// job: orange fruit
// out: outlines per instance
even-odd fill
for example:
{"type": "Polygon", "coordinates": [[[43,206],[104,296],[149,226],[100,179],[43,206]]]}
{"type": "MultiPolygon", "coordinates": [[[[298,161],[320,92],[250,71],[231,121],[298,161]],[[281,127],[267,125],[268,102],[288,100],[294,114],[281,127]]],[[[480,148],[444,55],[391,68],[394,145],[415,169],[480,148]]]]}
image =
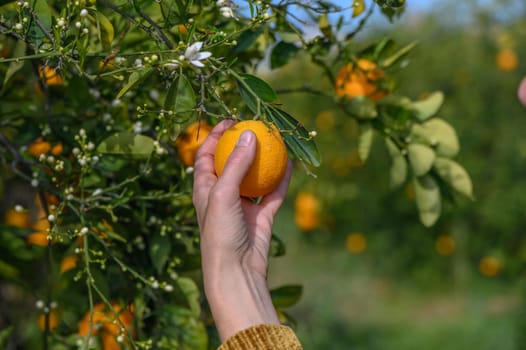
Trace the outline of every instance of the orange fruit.
{"type": "Polygon", "coordinates": [[[5,214],[4,217],[4,222],[6,225],[13,226],[21,228],[28,228],[30,225],[30,220],[29,215],[27,211],[18,211],[14,209],[8,209],[5,214]]]}
{"type": "MultiPolygon", "coordinates": [[[[92,318],[91,331],[91,335],[100,335],[102,343],[102,350],[118,350],[122,349],[121,345],[116,339],[117,336],[122,335],[126,340],[127,334],[125,331],[121,333],[121,327],[124,326],[129,332],[133,324],[133,307],[124,308],[120,305],[116,303],[111,303],[113,311],[108,308],[104,303],[99,303],[94,305],[92,318]],[[118,321],[115,315],[116,312],[118,315],[118,321]]],[[[87,336],[90,329],[90,311],[88,311],[80,321],[78,329],[78,334],[82,336],[87,336]]],[[[131,336],[134,336],[133,331],[131,336]]]]}
{"type": "Polygon", "coordinates": [[[482,258],[479,264],[479,269],[482,274],[488,277],[494,277],[498,275],[501,269],[501,264],[499,260],[495,257],[491,256],[487,256],[482,258]]]}
{"type": "Polygon", "coordinates": [[[216,147],[214,160],[216,173],[219,177],[222,174],[224,167],[238,140],[243,131],[250,130],[256,135],[257,143],[255,158],[240,186],[240,192],[241,196],[250,197],[258,197],[263,196],[271,192],[277,188],[285,174],[288,160],[288,153],[284,142],[278,129],[273,125],[257,120],[245,120],[235,124],[225,131],[219,140],[216,147]]]}
{"type": "MultiPolygon", "coordinates": [[[[58,326],[59,322],[59,319],[58,312],[54,310],[49,313],[48,330],[52,331],[58,326]]],[[[41,331],[44,331],[46,327],[45,326],[45,314],[40,314],[38,320],[38,324],[41,331]]]]}
{"type": "Polygon", "coordinates": [[[39,76],[46,84],[50,86],[63,85],[64,81],[61,75],[53,68],[49,66],[39,66],[38,71],[39,72],[39,76]]]}
{"type": "Polygon", "coordinates": [[[339,72],[336,77],[336,95],[340,97],[345,96],[350,99],[357,97],[365,96],[377,101],[386,95],[386,91],[379,90],[376,84],[378,80],[384,76],[383,71],[377,67],[375,63],[366,59],[359,59],[356,64],[352,62],[344,66],[339,72]]]}
{"type": "Polygon", "coordinates": [[[30,244],[41,246],[45,246],[44,247],[48,245],[50,241],[47,238],[48,234],[44,232],[35,232],[26,236],[26,241],[30,244]]]}
{"type": "Polygon", "coordinates": [[[185,36],[188,35],[188,30],[184,24],[179,24],[178,27],[179,32],[185,36]]]}
{"type": "Polygon", "coordinates": [[[60,274],[65,273],[65,272],[75,268],[77,266],[78,258],[76,255],[71,255],[69,256],[65,256],[62,260],[60,266],[60,274]]]}
{"type": "Polygon", "coordinates": [[[313,194],[309,192],[301,192],[296,196],[295,203],[295,222],[298,227],[301,231],[311,231],[317,229],[320,225],[320,211],[321,207],[318,198],[313,194]]]}
{"type": "Polygon", "coordinates": [[[55,156],[61,155],[63,152],[63,146],[61,142],[60,142],[51,148],[51,154],[55,156]]]}
{"type": "Polygon", "coordinates": [[[365,237],[362,233],[356,232],[348,235],[346,239],[346,247],[348,251],[354,254],[359,254],[363,252],[366,248],[367,246],[367,241],[365,237]]]}
{"type": "Polygon", "coordinates": [[[188,167],[194,165],[196,155],[198,150],[205,140],[209,134],[213,127],[205,121],[198,121],[189,125],[186,129],[177,139],[175,143],[178,151],[179,156],[184,165],[188,167]]]}
{"type": "Polygon", "coordinates": [[[435,243],[435,248],[438,254],[445,256],[449,256],[453,254],[455,250],[456,246],[455,240],[451,236],[447,235],[442,235],[437,238],[437,239],[435,243]]]}
{"type": "Polygon", "coordinates": [[[38,137],[28,148],[28,151],[33,157],[38,158],[43,154],[47,154],[52,148],[50,143],[46,141],[44,141],[42,137],[38,137]]]}
{"type": "Polygon", "coordinates": [[[499,51],[496,58],[497,67],[501,70],[504,71],[511,71],[516,69],[518,65],[518,58],[514,50],[508,48],[504,48],[499,51]]]}

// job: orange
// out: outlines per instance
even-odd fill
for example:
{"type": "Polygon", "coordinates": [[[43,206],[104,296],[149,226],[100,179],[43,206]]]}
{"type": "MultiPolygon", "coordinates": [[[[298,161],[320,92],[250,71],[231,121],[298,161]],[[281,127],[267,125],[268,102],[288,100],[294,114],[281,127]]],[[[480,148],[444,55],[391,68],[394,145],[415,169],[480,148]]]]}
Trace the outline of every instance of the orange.
{"type": "Polygon", "coordinates": [[[5,214],[4,217],[4,222],[6,225],[13,226],[21,228],[27,228],[30,226],[30,222],[29,215],[27,211],[17,211],[14,209],[8,209],[5,214]]]}
{"type": "Polygon", "coordinates": [[[186,129],[177,139],[175,144],[177,148],[179,156],[184,165],[188,167],[194,165],[196,155],[198,150],[205,140],[209,134],[213,127],[205,121],[198,121],[189,125],[186,129]]]}
{"type": "Polygon", "coordinates": [[[47,238],[48,234],[45,232],[35,232],[25,237],[26,241],[30,244],[41,246],[45,246],[44,247],[48,245],[50,241],[47,238]]]}
{"type": "Polygon", "coordinates": [[[346,246],[348,251],[354,254],[359,254],[363,252],[366,248],[367,246],[367,241],[365,237],[362,233],[356,232],[357,233],[352,233],[347,236],[346,241],[346,246]]]}
{"type": "Polygon", "coordinates": [[[243,131],[250,130],[256,135],[257,143],[256,153],[252,164],[244,178],[240,186],[240,195],[247,197],[258,197],[263,196],[271,192],[277,188],[285,174],[288,160],[288,153],[284,142],[278,129],[273,125],[257,120],[245,120],[232,125],[229,129],[225,131],[219,140],[216,147],[214,162],[217,175],[221,176],[226,163],[238,140],[243,131]]]}
{"type": "Polygon", "coordinates": [[[499,51],[496,58],[497,67],[501,70],[504,71],[511,71],[516,69],[518,65],[518,58],[514,50],[508,48],[504,48],[499,51]]]}
{"type": "Polygon", "coordinates": [[[499,260],[495,257],[491,256],[487,256],[482,258],[479,264],[479,269],[482,274],[488,277],[494,277],[498,275],[501,269],[501,264],[499,260]]]}
{"type": "Polygon", "coordinates": [[[62,260],[60,266],[60,274],[65,273],[65,272],[75,268],[77,266],[78,258],[78,257],[74,255],[69,255],[71,256],[65,256],[62,260]]]}
{"type": "MultiPolygon", "coordinates": [[[[53,331],[58,325],[59,323],[59,319],[58,312],[53,310],[49,314],[49,320],[48,327],[49,331],[53,331]]],[[[43,331],[45,330],[45,314],[41,314],[38,319],[38,322],[40,330],[43,331]]]]}
{"type": "Polygon", "coordinates": [[[63,146],[61,142],[60,142],[51,148],[51,154],[55,156],[61,155],[63,152],[63,146]]]}
{"type": "Polygon", "coordinates": [[[185,36],[188,35],[188,30],[184,24],[179,24],[178,26],[179,32],[185,36]]]}
{"type": "Polygon", "coordinates": [[[64,81],[61,75],[53,68],[49,66],[39,66],[38,71],[39,72],[39,76],[46,84],[50,86],[63,85],[64,81]]]}
{"type": "Polygon", "coordinates": [[[309,192],[301,192],[296,196],[295,203],[295,222],[298,227],[301,231],[310,231],[314,230],[318,228],[320,224],[320,203],[317,197],[313,194],[309,192]]]}
{"type": "MultiPolygon", "coordinates": [[[[111,303],[112,311],[103,303],[99,303],[93,306],[93,311],[91,329],[91,335],[100,335],[102,342],[102,350],[118,350],[122,349],[121,345],[117,342],[116,337],[122,335],[126,340],[127,332],[121,332],[121,323],[129,332],[133,324],[133,306],[128,308],[124,308],[120,305],[116,303],[111,303]],[[118,321],[115,316],[116,312],[118,315],[118,321]]],[[[90,329],[90,310],[83,317],[79,323],[78,334],[82,336],[87,336],[90,329]]]]}
{"type": "Polygon", "coordinates": [[[379,90],[376,84],[378,80],[384,76],[383,71],[377,67],[375,63],[366,59],[359,59],[356,65],[352,62],[344,66],[339,72],[336,77],[336,95],[340,97],[345,96],[350,99],[357,97],[365,96],[377,101],[386,95],[386,91],[379,90]]]}
{"type": "Polygon", "coordinates": [[[455,240],[451,236],[447,235],[442,235],[437,238],[437,239],[435,243],[435,248],[438,254],[445,256],[449,256],[453,254],[455,250],[456,246],[455,240]]]}
{"type": "Polygon", "coordinates": [[[47,154],[52,148],[50,143],[46,141],[44,141],[42,137],[38,137],[28,148],[28,151],[33,157],[38,158],[43,154],[47,154]]]}

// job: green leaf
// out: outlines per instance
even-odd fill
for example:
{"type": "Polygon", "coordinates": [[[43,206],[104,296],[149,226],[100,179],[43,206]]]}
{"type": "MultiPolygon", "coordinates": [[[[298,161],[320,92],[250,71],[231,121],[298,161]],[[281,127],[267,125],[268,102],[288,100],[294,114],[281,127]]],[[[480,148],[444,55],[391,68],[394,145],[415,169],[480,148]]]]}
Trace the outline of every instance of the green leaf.
{"type": "Polygon", "coordinates": [[[15,327],[16,326],[12,325],[5,328],[0,331],[0,348],[5,349],[7,348],[7,343],[9,339],[12,335],[14,333],[15,327]]]}
{"type": "Polygon", "coordinates": [[[149,68],[138,71],[134,71],[134,72],[130,74],[127,84],[119,91],[116,97],[118,99],[120,98],[133,87],[138,83],[146,78],[153,70],[152,68],[149,68]]]}
{"type": "Polygon", "coordinates": [[[329,20],[327,14],[323,13],[320,17],[318,26],[320,30],[326,38],[332,38],[333,36],[331,25],[329,20]]]}
{"type": "Polygon", "coordinates": [[[361,96],[350,99],[343,97],[343,105],[346,112],[360,120],[369,120],[377,118],[378,114],[374,101],[370,98],[361,96]]]}
{"type": "Polygon", "coordinates": [[[270,58],[271,68],[273,69],[281,67],[287,64],[291,59],[295,57],[300,50],[296,45],[288,43],[281,41],[273,48],[271,54],[270,58]]]}
{"type": "Polygon", "coordinates": [[[454,189],[468,198],[473,199],[473,188],[471,179],[469,175],[465,169],[460,165],[456,162],[450,159],[446,158],[437,158],[434,163],[434,167],[442,179],[447,183],[454,189]]]}
{"type": "Polygon", "coordinates": [[[289,114],[280,109],[272,107],[268,109],[268,116],[271,120],[281,132],[285,142],[289,150],[298,158],[302,161],[315,167],[320,166],[320,155],[313,139],[309,135],[309,133],[302,124],[289,114]]]}
{"type": "Polygon", "coordinates": [[[406,159],[401,156],[392,158],[392,163],[390,169],[390,184],[391,188],[397,188],[401,186],[406,180],[408,171],[408,167],[406,159]]]}
{"type": "Polygon", "coordinates": [[[106,51],[110,51],[111,49],[114,38],[114,28],[112,24],[107,17],[98,11],[97,16],[100,26],[100,31],[99,33],[102,47],[106,51]]]}
{"type": "Polygon", "coordinates": [[[147,158],[152,152],[154,148],[154,140],[148,136],[136,134],[132,132],[125,131],[121,132],[118,132],[107,138],[100,143],[97,149],[98,153],[132,156],[130,157],[141,159],[147,158]]]}
{"type": "Polygon", "coordinates": [[[431,94],[424,100],[416,101],[412,103],[412,107],[416,112],[416,116],[419,120],[423,121],[435,115],[438,111],[442,105],[444,101],[444,95],[440,90],[431,94]]]}
{"type": "Polygon", "coordinates": [[[169,89],[165,100],[164,107],[167,110],[172,110],[176,112],[176,119],[181,122],[190,118],[195,111],[196,101],[195,93],[191,84],[184,75],[179,75],[171,85],[169,89]]]}
{"type": "Polygon", "coordinates": [[[296,304],[302,296],[303,288],[301,285],[287,285],[277,288],[273,289],[270,291],[273,304],[277,308],[284,308],[292,306],[296,304]]]}
{"type": "Polygon", "coordinates": [[[279,257],[285,255],[286,251],[286,247],[284,242],[275,234],[273,233],[271,237],[270,247],[270,251],[269,255],[273,257],[279,257]]]}
{"type": "Polygon", "coordinates": [[[417,46],[418,42],[413,42],[405,46],[390,56],[386,58],[381,61],[380,66],[383,68],[388,68],[397,62],[402,58],[408,54],[413,48],[417,46]]]}
{"type": "Polygon", "coordinates": [[[421,144],[409,144],[407,148],[409,161],[412,169],[416,176],[420,176],[424,175],[429,172],[431,168],[436,157],[435,152],[429,147],[425,145],[421,144]]]}
{"type": "MultiPolygon", "coordinates": [[[[7,88],[9,80],[23,67],[25,60],[21,60],[19,61],[15,61],[11,62],[7,70],[4,78],[2,91],[7,88]]],[[[16,45],[14,50],[13,57],[20,57],[25,56],[26,52],[26,48],[27,46],[25,42],[20,40],[21,41],[17,41],[16,45]]]]}
{"type": "Polygon", "coordinates": [[[256,114],[261,113],[261,107],[260,102],[265,102],[269,103],[273,102],[277,100],[277,96],[275,92],[271,86],[261,79],[255,76],[248,74],[239,74],[240,80],[238,78],[238,84],[242,98],[249,108],[256,114]]]}
{"type": "Polygon", "coordinates": [[[429,174],[422,177],[415,177],[413,181],[416,204],[419,211],[420,220],[424,226],[429,227],[435,224],[441,214],[441,197],[439,187],[436,181],[429,174]]]}
{"type": "Polygon", "coordinates": [[[34,0],[30,5],[36,15],[40,25],[32,21],[28,34],[34,39],[38,41],[47,35],[44,32],[51,36],[52,19],[52,15],[51,10],[46,0],[34,0]]]}
{"type": "Polygon", "coordinates": [[[358,152],[361,160],[365,163],[370,153],[371,148],[373,143],[374,134],[374,130],[370,123],[363,123],[359,125],[358,148],[358,152]]]}
{"type": "Polygon", "coordinates": [[[233,50],[234,54],[238,54],[247,50],[253,45],[263,32],[259,29],[257,30],[247,30],[242,33],[237,40],[238,45],[233,48],[233,50]]]}
{"type": "Polygon", "coordinates": [[[12,279],[16,278],[19,274],[19,272],[16,267],[13,266],[2,260],[0,260],[0,276],[4,279],[12,279]]]}
{"type": "Polygon", "coordinates": [[[399,148],[395,144],[391,139],[385,139],[385,141],[388,152],[392,159],[392,163],[390,169],[390,185],[392,188],[396,188],[402,185],[406,181],[408,170],[408,165],[406,160],[399,148]]]}
{"type": "Polygon", "coordinates": [[[425,130],[426,134],[430,140],[432,145],[434,145],[437,156],[441,156],[450,158],[458,154],[460,148],[458,138],[455,130],[452,126],[442,119],[438,118],[434,118],[421,124],[421,125],[425,130]]]}
{"type": "Polygon", "coordinates": [[[183,293],[192,312],[194,317],[199,317],[201,312],[200,299],[200,294],[199,289],[193,280],[189,278],[185,277],[179,277],[176,281],[178,287],[183,293]]]}
{"type": "Polygon", "coordinates": [[[171,252],[171,243],[170,238],[166,234],[164,235],[156,234],[150,242],[149,249],[149,255],[154,267],[159,275],[161,274],[166,263],[167,262],[171,252]]]}

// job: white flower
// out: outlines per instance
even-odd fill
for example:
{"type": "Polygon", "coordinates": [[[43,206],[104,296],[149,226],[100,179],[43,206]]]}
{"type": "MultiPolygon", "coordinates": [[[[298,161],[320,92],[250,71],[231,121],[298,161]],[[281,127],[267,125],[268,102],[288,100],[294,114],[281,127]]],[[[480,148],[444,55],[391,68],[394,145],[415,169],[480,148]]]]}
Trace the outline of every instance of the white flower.
{"type": "Polygon", "coordinates": [[[211,56],[211,53],[207,51],[200,52],[203,42],[195,42],[195,43],[189,46],[186,50],[184,56],[188,61],[195,66],[200,67],[204,67],[204,65],[201,61],[211,56]]]}
{"type": "Polygon", "coordinates": [[[235,16],[232,8],[227,6],[225,6],[220,8],[220,12],[223,17],[230,18],[236,18],[235,16]]]}

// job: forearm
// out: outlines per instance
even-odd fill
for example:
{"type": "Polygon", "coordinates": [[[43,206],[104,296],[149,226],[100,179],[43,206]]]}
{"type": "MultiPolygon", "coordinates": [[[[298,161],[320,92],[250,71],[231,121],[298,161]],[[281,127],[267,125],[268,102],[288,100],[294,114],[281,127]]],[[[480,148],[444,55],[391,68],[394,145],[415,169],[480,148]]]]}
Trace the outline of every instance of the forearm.
{"type": "Polygon", "coordinates": [[[220,336],[223,341],[240,331],[259,324],[279,324],[279,320],[272,302],[265,277],[248,270],[240,264],[236,264],[229,266],[207,266],[203,268],[205,285],[205,292],[220,336]]]}

